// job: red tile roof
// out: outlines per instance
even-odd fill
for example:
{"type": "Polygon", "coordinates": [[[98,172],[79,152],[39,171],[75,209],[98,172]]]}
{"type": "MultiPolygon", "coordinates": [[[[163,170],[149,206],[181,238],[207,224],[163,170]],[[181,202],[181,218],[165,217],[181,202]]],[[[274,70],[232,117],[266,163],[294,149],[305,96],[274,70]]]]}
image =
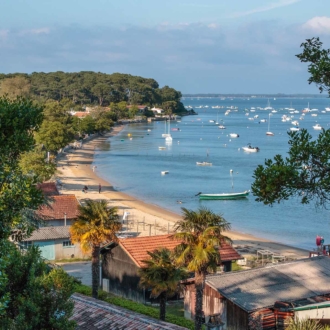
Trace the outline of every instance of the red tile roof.
{"type": "Polygon", "coordinates": [[[37,188],[41,190],[42,190],[43,194],[47,196],[55,195],[59,195],[59,192],[56,186],[55,182],[45,182],[37,185],[37,188]]]}
{"type": "Polygon", "coordinates": [[[45,205],[41,206],[38,212],[39,214],[49,220],[60,219],[64,219],[65,212],[67,219],[74,219],[79,215],[78,209],[79,203],[75,195],[71,195],[67,194],[69,195],[64,195],[52,196],[52,200],[49,206],[45,205]]]}
{"type": "Polygon", "coordinates": [[[74,307],[73,316],[69,319],[75,320],[77,324],[75,329],[79,330],[89,330],[93,329],[104,330],[138,330],[142,329],[149,330],[182,330],[187,329],[180,326],[155,319],[108,303],[106,302],[89,297],[76,293],[74,293],[71,297],[74,303],[74,307]]]}
{"type": "Polygon", "coordinates": [[[72,115],[80,118],[83,118],[91,114],[88,112],[77,112],[72,115]]]}
{"type": "MultiPolygon", "coordinates": [[[[180,241],[171,239],[169,234],[165,235],[149,236],[143,236],[132,238],[119,239],[119,245],[123,248],[136,264],[139,267],[143,267],[144,265],[142,261],[148,259],[149,255],[148,256],[147,251],[151,252],[162,247],[172,250],[178,245],[180,241]]],[[[229,244],[223,243],[220,250],[221,262],[242,259],[242,256],[229,244]]]]}

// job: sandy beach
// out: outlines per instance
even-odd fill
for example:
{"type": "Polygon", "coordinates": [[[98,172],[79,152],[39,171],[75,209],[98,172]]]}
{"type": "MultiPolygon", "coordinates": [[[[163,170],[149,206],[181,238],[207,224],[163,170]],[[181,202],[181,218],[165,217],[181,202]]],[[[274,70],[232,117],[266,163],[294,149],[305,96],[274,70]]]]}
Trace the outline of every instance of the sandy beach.
{"type": "MultiPolygon", "coordinates": [[[[144,202],[126,194],[115,190],[111,184],[98,176],[98,169],[92,166],[95,151],[103,142],[120,132],[124,126],[115,126],[108,135],[91,138],[89,141],[83,141],[82,148],[65,150],[58,158],[58,172],[57,177],[61,179],[62,185],[59,190],[61,194],[75,194],[78,200],[83,204],[85,199],[108,199],[109,205],[118,207],[120,216],[123,221],[123,229],[119,236],[126,237],[141,235],[156,235],[165,234],[172,231],[175,223],[180,218],[180,214],[175,213],[155,205],[144,202]],[[87,193],[82,191],[84,186],[88,187],[87,193]],[[101,192],[99,192],[99,185],[101,185],[101,192]]],[[[242,233],[231,231],[224,234],[231,238],[234,246],[242,256],[250,258],[257,255],[257,251],[264,250],[269,250],[279,256],[284,256],[288,259],[296,259],[308,257],[308,251],[279,243],[270,241],[259,237],[242,233]]]]}

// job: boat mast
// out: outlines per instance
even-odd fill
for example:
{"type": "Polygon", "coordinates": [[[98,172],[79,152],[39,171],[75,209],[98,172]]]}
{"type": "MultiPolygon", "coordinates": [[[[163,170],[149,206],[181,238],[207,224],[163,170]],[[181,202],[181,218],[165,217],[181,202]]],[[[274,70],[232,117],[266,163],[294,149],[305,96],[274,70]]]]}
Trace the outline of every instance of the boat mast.
{"type": "Polygon", "coordinates": [[[233,175],[233,171],[234,170],[230,169],[230,173],[232,186],[232,191],[234,188],[233,175]]]}

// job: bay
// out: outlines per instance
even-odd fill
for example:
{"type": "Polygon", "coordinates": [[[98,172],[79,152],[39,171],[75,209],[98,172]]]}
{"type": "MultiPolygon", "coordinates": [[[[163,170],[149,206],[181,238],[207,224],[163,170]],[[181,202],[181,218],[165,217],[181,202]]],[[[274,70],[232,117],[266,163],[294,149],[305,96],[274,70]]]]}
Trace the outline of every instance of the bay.
{"type": "Polygon", "coordinates": [[[293,126],[290,121],[297,120],[302,128],[307,128],[314,138],[320,133],[312,128],[317,123],[327,129],[330,122],[330,112],[325,112],[325,108],[329,106],[329,98],[278,98],[268,100],[264,98],[184,98],[183,102],[197,111],[199,115],[183,117],[180,122],[172,121],[171,128],[179,128],[180,131],[170,131],[174,140],[168,145],[162,135],[165,131],[164,122],[129,124],[116,136],[111,138],[96,154],[94,162],[98,169],[99,175],[113,184],[116,189],[152,204],[180,213],[182,208],[195,209],[204,206],[222,214],[231,224],[233,230],[266,238],[297,247],[309,249],[314,248],[316,235],[322,235],[325,239],[325,245],[330,243],[330,222],[328,210],[314,208],[314,204],[301,205],[296,198],[270,207],[257,202],[252,194],[246,199],[221,201],[201,201],[195,196],[198,192],[209,193],[238,192],[250,189],[255,168],[267,158],[273,158],[276,153],[285,156],[288,150],[288,139],[287,130],[293,126]],[[260,148],[259,153],[246,153],[241,149],[249,143],[260,148]],[[319,110],[307,113],[302,118],[302,109],[308,107],[319,110]],[[213,166],[196,166],[196,162],[210,161],[213,166]],[[270,112],[270,129],[275,136],[266,136],[270,112]],[[266,107],[270,104],[277,112],[257,109],[266,107]],[[281,118],[284,114],[293,118],[288,122],[282,122],[281,118]],[[229,133],[239,133],[239,138],[230,138],[229,133]],[[294,113],[286,108],[296,108],[300,113],[294,113]],[[161,171],[169,171],[169,175],[161,175],[161,171]],[[227,129],[218,129],[219,125],[223,125],[227,129]],[[233,169],[233,181],[229,171],[233,169]],[[224,113],[231,107],[229,114],[224,113]],[[256,116],[255,120],[248,120],[256,116]],[[159,147],[166,147],[161,151],[159,147]],[[220,122],[216,124],[212,120],[220,122]]]}

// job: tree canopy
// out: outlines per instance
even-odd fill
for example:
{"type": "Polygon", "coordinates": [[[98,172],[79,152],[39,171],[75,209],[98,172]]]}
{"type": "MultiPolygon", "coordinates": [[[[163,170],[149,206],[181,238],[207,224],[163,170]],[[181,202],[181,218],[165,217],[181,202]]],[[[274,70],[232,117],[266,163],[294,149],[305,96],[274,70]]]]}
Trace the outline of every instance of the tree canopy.
{"type": "MultiPolygon", "coordinates": [[[[257,201],[262,202],[267,205],[272,205],[288,199],[294,196],[298,197],[303,204],[313,201],[320,206],[327,207],[330,200],[330,130],[322,130],[316,139],[313,139],[306,129],[302,129],[301,131],[288,133],[289,137],[289,149],[288,156],[284,158],[282,155],[275,155],[273,159],[266,159],[264,165],[259,165],[254,172],[253,178],[252,191],[255,196],[257,201]]],[[[301,54],[296,55],[302,62],[309,63],[308,68],[310,75],[308,80],[310,84],[315,83],[321,92],[327,91],[330,96],[330,49],[322,49],[322,42],[317,38],[312,38],[301,44],[303,50],[301,54]]]]}
{"type": "Polygon", "coordinates": [[[0,75],[0,94],[9,93],[14,96],[19,95],[29,96],[34,99],[42,101],[50,100],[59,101],[66,98],[71,100],[73,104],[80,105],[90,104],[94,105],[107,106],[113,103],[125,102],[125,104],[141,104],[151,106],[155,105],[169,109],[174,112],[182,112],[186,111],[180,100],[182,94],[169,86],[160,87],[155,79],[118,73],[109,74],[87,71],[68,73],[58,71],[49,73],[35,72],[31,74],[4,74],[0,75]]]}

